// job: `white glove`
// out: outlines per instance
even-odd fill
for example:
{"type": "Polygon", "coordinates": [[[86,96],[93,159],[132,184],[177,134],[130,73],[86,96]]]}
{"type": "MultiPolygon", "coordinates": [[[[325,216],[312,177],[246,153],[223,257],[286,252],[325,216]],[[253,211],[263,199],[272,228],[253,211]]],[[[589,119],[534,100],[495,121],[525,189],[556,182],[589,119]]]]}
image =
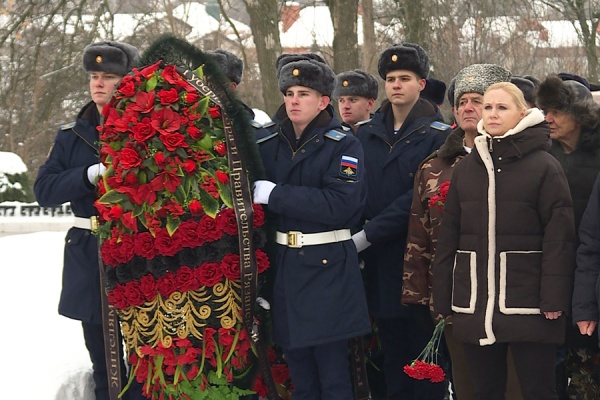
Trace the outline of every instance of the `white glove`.
{"type": "Polygon", "coordinates": [[[353,241],[357,249],[357,252],[360,252],[364,250],[370,246],[371,244],[367,239],[366,234],[363,229],[361,231],[354,234],[351,238],[353,241]]]}
{"type": "Polygon", "coordinates": [[[271,193],[274,188],[275,188],[276,184],[270,181],[264,180],[259,180],[254,183],[254,191],[253,202],[259,204],[267,204],[271,193]]]}
{"type": "Polygon", "coordinates": [[[94,185],[96,184],[99,178],[103,175],[106,170],[106,168],[103,163],[98,163],[88,167],[87,172],[87,177],[90,183],[94,185]]]}

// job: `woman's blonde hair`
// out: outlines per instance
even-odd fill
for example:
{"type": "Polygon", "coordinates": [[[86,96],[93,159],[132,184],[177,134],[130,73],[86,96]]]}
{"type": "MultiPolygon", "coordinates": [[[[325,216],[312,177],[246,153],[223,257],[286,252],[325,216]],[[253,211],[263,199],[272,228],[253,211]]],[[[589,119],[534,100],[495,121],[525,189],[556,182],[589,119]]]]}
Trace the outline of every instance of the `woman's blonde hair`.
{"type": "Polygon", "coordinates": [[[517,86],[510,82],[498,82],[489,86],[485,91],[484,96],[490,91],[495,90],[502,89],[508,93],[512,97],[515,102],[518,109],[522,110],[526,110],[529,108],[525,100],[523,93],[517,86]]]}

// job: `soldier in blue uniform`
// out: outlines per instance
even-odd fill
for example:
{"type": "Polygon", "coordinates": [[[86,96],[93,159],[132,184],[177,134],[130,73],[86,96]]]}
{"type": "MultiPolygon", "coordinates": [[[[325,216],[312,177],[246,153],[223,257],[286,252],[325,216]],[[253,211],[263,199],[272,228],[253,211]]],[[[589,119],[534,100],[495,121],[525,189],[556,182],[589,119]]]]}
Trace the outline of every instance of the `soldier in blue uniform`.
{"type": "Polygon", "coordinates": [[[338,102],[338,110],[343,123],[343,128],[347,131],[356,132],[359,127],[370,121],[371,117],[371,110],[373,110],[378,94],[378,83],[375,77],[367,72],[357,69],[344,72],[337,75],[337,81],[334,89],[333,96],[338,102]]]}
{"type": "MultiPolygon", "coordinates": [[[[82,321],[84,339],[92,361],[96,400],[109,399],[108,382],[102,321],[100,281],[97,238],[91,232],[91,217],[97,215],[94,203],[96,196],[96,182],[106,168],[99,162],[98,144],[99,134],[97,128],[101,122],[101,111],[111,98],[113,89],[138,61],[138,50],[127,43],[108,41],[88,45],[83,51],[83,66],[90,78],[89,86],[91,101],[82,108],[75,122],[61,126],[46,161],[40,168],[34,186],[35,197],[41,206],[54,206],[69,202],[76,217],[75,225],[67,233],[65,241],[64,264],[59,310],[60,315],[82,321]]],[[[130,399],[137,398],[132,389],[127,392],[130,399]]],[[[126,368],[122,365],[120,370],[124,373],[126,368]]]]}
{"type": "Polygon", "coordinates": [[[362,148],[356,138],[343,132],[329,103],[335,80],[334,72],[325,64],[309,56],[290,55],[278,59],[279,87],[285,98],[275,118],[278,124],[271,129],[272,134],[259,139],[260,150],[269,180],[257,180],[254,189],[254,203],[266,204],[276,216],[276,239],[278,246],[275,263],[276,273],[273,297],[274,340],[284,351],[294,385],[293,400],[345,400],[353,398],[348,353],[348,339],[365,334],[371,331],[356,249],[351,239],[350,228],[359,222],[366,195],[362,148]]]}
{"type": "Polygon", "coordinates": [[[388,399],[443,399],[444,384],[435,385],[410,378],[403,372],[403,367],[417,357],[431,336],[433,325],[428,309],[422,306],[406,306],[402,304],[403,260],[415,173],[421,162],[444,142],[451,128],[442,122],[443,118],[436,106],[429,101],[420,98],[430,67],[428,55],[419,45],[407,43],[389,47],[381,53],[378,64],[378,72],[385,81],[386,100],[370,121],[359,128],[356,135],[363,145],[367,174],[368,196],[362,217],[364,226],[352,237],[365,264],[364,274],[369,310],[375,321],[381,342],[384,360],[383,370],[386,382],[388,399]],[[416,385],[429,385],[417,389],[416,385]]]}

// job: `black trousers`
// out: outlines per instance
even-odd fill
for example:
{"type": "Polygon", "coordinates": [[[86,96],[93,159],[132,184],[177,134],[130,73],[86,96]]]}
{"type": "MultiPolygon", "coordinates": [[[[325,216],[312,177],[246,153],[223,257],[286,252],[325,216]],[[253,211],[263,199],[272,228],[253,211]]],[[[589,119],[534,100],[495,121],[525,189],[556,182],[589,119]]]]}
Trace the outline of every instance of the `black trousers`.
{"type": "Polygon", "coordinates": [[[292,349],[284,349],[286,359],[294,385],[293,400],[353,400],[353,396],[349,360],[349,345],[347,340],[343,340],[316,346],[292,349]]]}
{"type": "Polygon", "coordinates": [[[557,345],[526,342],[516,342],[514,343],[497,343],[487,346],[482,346],[471,344],[464,344],[465,355],[473,382],[476,400],[505,400],[507,369],[507,352],[510,345],[514,361],[516,372],[520,383],[523,400],[559,400],[555,387],[555,361],[557,345]]]}
{"type": "MultiPolygon", "coordinates": [[[[109,400],[108,381],[108,376],[105,357],[103,329],[101,324],[91,324],[82,322],[85,344],[90,356],[92,362],[93,374],[93,378],[95,385],[95,392],[96,400],[109,400]]],[[[142,385],[138,383],[134,380],[122,399],[127,400],[136,400],[147,399],[142,396],[142,385]]],[[[125,364],[123,360],[121,360],[121,379],[122,387],[126,386],[127,380],[125,364]]],[[[119,332],[119,338],[122,342],[120,331],[119,332]]]]}

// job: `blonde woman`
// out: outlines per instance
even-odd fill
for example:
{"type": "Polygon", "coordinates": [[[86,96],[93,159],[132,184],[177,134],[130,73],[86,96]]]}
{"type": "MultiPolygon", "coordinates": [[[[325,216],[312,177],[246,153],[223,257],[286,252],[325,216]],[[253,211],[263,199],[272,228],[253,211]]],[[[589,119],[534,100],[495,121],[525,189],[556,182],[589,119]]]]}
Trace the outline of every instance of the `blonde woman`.
{"type": "Polygon", "coordinates": [[[491,85],[484,94],[482,118],[478,125],[479,136],[475,139],[474,151],[455,168],[446,202],[434,266],[433,290],[436,310],[444,317],[452,315],[454,338],[463,342],[475,389],[476,399],[494,400],[505,398],[507,349],[511,348],[524,399],[558,399],[554,385],[556,347],[564,341],[565,313],[569,308],[573,283],[575,236],[571,196],[565,176],[559,163],[547,151],[549,144],[549,128],[541,111],[536,108],[528,109],[521,91],[512,83],[502,82],[491,85]]]}

